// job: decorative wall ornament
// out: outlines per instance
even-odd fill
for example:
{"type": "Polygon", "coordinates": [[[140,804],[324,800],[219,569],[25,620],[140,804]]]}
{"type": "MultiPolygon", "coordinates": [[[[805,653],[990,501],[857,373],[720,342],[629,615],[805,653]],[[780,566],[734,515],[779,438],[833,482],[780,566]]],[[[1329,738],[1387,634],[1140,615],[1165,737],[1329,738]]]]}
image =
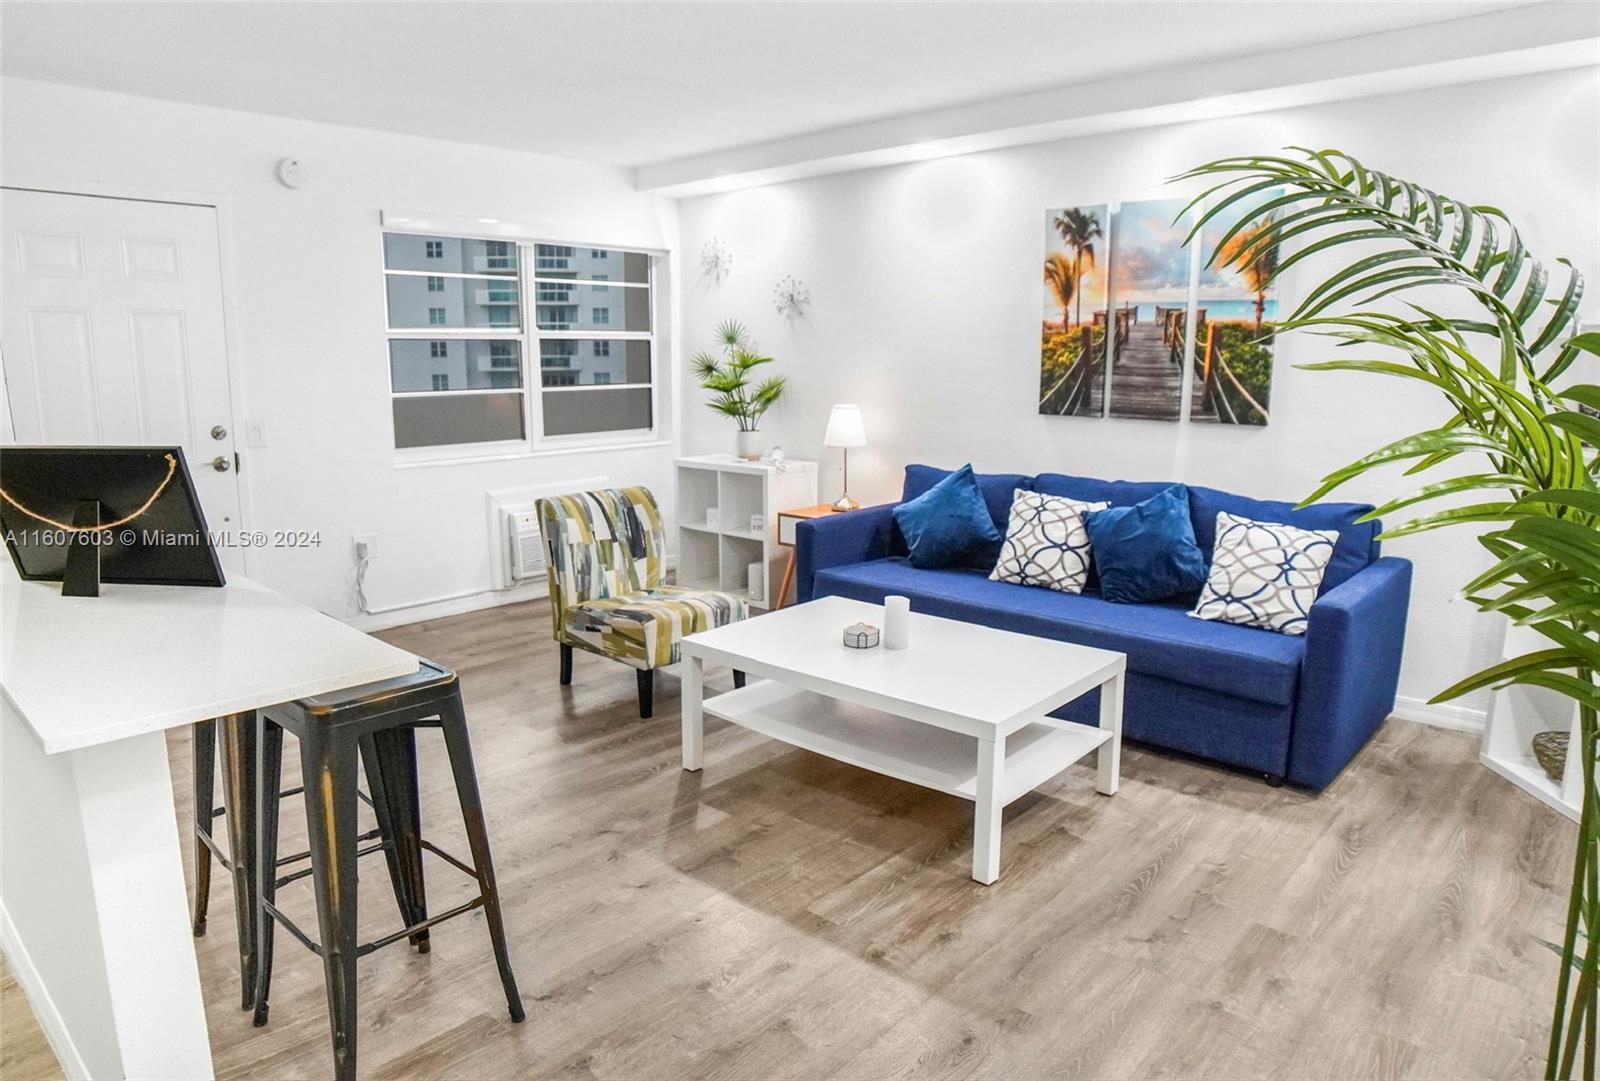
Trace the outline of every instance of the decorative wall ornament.
{"type": "Polygon", "coordinates": [[[789,321],[804,317],[812,302],[811,294],[803,282],[791,276],[786,276],[775,285],[773,297],[775,307],[779,314],[789,321]]]}
{"type": "Polygon", "coordinates": [[[713,236],[704,245],[700,258],[700,267],[701,277],[713,284],[719,284],[730,273],[733,259],[732,254],[719,238],[713,236]]]}
{"type": "Polygon", "coordinates": [[[1270,281],[1277,264],[1277,244],[1263,245],[1263,226],[1243,221],[1277,192],[1275,188],[1244,207],[1231,207],[1206,222],[1199,235],[1206,251],[1221,247],[1214,261],[1201,267],[1190,255],[1194,209],[1182,198],[1046,210],[1039,412],[1048,415],[1102,416],[1254,426],[1268,423],[1277,304],[1270,281]]]}

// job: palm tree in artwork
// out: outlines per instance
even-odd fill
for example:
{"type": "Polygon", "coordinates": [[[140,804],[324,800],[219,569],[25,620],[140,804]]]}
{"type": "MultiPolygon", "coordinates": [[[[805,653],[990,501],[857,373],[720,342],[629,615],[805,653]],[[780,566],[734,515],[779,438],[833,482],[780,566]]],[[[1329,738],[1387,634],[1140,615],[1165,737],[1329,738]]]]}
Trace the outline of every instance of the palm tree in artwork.
{"type": "Polygon", "coordinates": [[[1076,279],[1071,262],[1061,252],[1050,252],[1044,263],[1044,279],[1062,310],[1062,323],[1063,331],[1067,328],[1070,317],[1070,310],[1076,290],[1076,279]]]}
{"type": "Polygon", "coordinates": [[[1256,296],[1255,313],[1256,330],[1263,325],[1267,289],[1279,263],[1278,247],[1275,242],[1262,247],[1260,240],[1276,227],[1277,214],[1273,213],[1237,232],[1216,254],[1217,264],[1234,268],[1244,280],[1246,285],[1256,296]]]}
{"type": "MultiPolygon", "coordinates": [[[[1056,217],[1053,224],[1065,244],[1073,253],[1072,271],[1075,284],[1081,281],[1081,275],[1086,266],[1092,269],[1095,263],[1094,241],[1103,235],[1101,223],[1098,216],[1078,208],[1069,208],[1056,217]]],[[[1081,324],[1081,291],[1077,291],[1077,322],[1081,324]]]]}

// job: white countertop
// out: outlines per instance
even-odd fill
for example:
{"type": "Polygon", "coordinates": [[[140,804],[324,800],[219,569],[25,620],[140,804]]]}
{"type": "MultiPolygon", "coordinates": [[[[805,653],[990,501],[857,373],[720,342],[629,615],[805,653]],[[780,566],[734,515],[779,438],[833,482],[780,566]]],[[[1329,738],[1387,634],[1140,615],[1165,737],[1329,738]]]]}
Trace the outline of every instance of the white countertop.
{"type": "Polygon", "coordinates": [[[234,573],[224,588],[103,584],[99,598],[62,597],[59,583],[22,582],[8,562],[0,568],[0,694],[18,712],[49,755],[414,672],[416,657],[234,573]]]}

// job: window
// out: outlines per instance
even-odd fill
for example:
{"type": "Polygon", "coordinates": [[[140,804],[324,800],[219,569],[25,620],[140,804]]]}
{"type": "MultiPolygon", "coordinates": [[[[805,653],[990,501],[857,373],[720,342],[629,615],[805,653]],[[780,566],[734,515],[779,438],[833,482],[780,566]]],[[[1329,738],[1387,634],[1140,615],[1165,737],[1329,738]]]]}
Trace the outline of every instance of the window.
{"type": "Polygon", "coordinates": [[[655,429],[653,278],[649,253],[548,243],[385,233],[384,244],[391,388],[396,449],[432,458],[537,450],[546,445],[648,434],[655,429]]]}
{"type": "Polygon", "coordinates": [[[515,271],[515,252],[513,243],[505,241],[486,241],[484,254],[485,260],[485,268],[490,270],[509,271],[515,271]]]}

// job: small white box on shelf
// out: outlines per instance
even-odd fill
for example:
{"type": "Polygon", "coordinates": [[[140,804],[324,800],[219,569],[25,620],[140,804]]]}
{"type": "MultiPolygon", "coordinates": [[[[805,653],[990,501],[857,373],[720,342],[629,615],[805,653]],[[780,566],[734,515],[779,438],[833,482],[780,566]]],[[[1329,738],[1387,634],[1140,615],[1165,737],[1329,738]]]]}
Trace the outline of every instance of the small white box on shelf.
{"type": "Polygon", "coordinates": [[[761,534],[765,532],[766,526],[766,520],[764,514],[752,514],[750,517],[750,532],[753,534],[761,534]]]}
{"type": "Polygon", "coordinates": [[[766,571],[766,563],[758,561],[750,563],[747,568],[748,588],[749,601],[760,604],[765,601],[766,571]]]}
{"type": "Polygon", "coordinates": [[[705,523],[708,528],[717,529],[721,528],[721,515],[720,508],[716,507],[709,507],[705,513],[705,523]]]}

